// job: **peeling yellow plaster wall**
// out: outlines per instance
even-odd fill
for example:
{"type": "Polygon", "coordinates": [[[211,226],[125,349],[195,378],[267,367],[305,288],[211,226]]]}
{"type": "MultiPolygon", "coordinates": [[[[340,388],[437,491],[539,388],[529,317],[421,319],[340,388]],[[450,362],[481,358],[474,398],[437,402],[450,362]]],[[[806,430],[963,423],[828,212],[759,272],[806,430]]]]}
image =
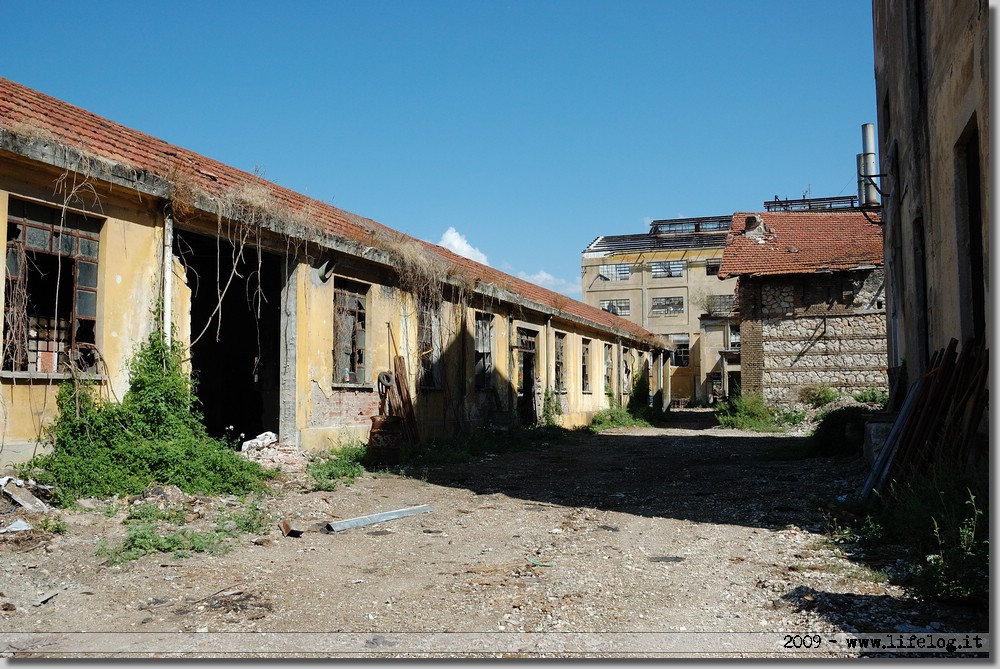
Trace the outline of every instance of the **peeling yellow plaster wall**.
{"type": "MultiPolygon", "coordinates": [[[[107,366],[99,371],[107,376],[103,387],[112,399],[121,399],[128,387],[127,363],[130,356],[151,330],[150,309],[157,301],[159,286],[159,249],[161,233],[152,217],[144,212],[120,207],[109,201],[102,205],[102,213],[106,216],[100,238],[96,344],[107,366]]],[[[55,397],[59,384],[67,375],[38,376],[28,379],[4,375],[0,382],[0,416],[3,426],[2,443],[32,441],[44,436],[44,429],[56,416],[55,397]]],[[[38,196],[46,190],[22,188],[15,192],[0,191],[0,239],[6,239],[8,195],[21,195],[26,189],[29,198],[43,200],[56,208],[62,203],[38,196]]]]}

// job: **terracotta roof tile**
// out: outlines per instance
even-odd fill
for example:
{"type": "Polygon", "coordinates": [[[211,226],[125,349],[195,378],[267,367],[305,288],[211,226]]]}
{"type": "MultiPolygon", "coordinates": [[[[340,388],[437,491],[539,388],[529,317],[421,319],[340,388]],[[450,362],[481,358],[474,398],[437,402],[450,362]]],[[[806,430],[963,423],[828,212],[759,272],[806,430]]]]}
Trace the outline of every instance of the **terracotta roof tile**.
{"type": "Polygon", "coordinates": [[[15,135],[46,140],[51,139],[95,157],[112,161],[175,183],[183,178],[189,186],[210,196],[220,197],[243,188],[259,186],[266,188],[271,198],[290,213],[305,212],[316,227],[335,236],[366,244],[371,242],[373,233],[386,233],[392,239],[421,245],[429,252],[485,283],[507,289],[534,303],[639,339],[651,338],[651,333],[635,323],[460,256],[442,247],[415,239],[381,224],[287,189],[259,177],[129,128],[9,80],[0,77],[0,125],[15,135]]]}
{"type": "Polygon", "coordinates": [[[883,264],[883,247],[882,226],[869,221],[865,214],[859,211],[739,212],[733,214],[732,224],[718,275],[722,278],[743,275],[755,276],[808,273],[846,270],[863,266],[879,266],[883,264]],[[764,228],[747,233],[747,218],[759,215],[764,228]]]}

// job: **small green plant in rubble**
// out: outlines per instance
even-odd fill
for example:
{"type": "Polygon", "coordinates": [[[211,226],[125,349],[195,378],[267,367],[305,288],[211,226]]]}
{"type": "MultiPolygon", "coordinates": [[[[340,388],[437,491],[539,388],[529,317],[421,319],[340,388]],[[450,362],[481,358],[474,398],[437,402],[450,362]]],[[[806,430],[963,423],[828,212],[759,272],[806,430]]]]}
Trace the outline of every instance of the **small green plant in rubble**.
{"type": "Polygon", "coordinates": [[[150,502],[133,505],[129,509],[124,522],[127,528],[126,536],[120,545],[112,547],[105,541],[101,542],[96,551],[97,556],[106,558],[108,564],[119,564],[140,558],[153,553],[170,553],[176,558],[189,557],[196,553],[219,555],[228,552],[231,547],[230,540],[242,534],[258,534],[271,524],[272,518],[265,510],[260,499],[243,503],[242,509],[223,511],[216,516],[214,530],[199,531],[186,527],[186,510],[184,505],[162,508],[150,502]]]}
{"type": "Polygon", "coordinates": [[[335,489],[342,480],[347,485],[352,484],[356,478],[364,474],[365,469],[363,464],[367,456],[367,446],[361,442],[357,442],[323,453],[315,455],[306,466],[306,470],[313,480],[315,489],[329,491],[335,489]]]}

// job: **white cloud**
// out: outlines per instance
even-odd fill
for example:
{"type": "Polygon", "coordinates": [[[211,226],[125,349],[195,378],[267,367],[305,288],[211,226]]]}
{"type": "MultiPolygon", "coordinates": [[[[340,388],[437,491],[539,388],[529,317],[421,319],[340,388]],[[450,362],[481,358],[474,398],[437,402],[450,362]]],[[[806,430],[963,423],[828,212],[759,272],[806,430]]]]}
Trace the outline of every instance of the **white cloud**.
{"type": "Polygon", "coordinates": [[[574,281],[568,281],[564,279],[558,278],[543,270],[540,270],[534,274],[530,274],[523,272],[518,272],[518,277],[524,280],[579,300],[582,296],[582,282],[579,277],[574,281]]]}
{"type": "Polygon", "coordinates": [[[452,251],[457,254],[488,266],[489,264],[487,256],[468,242],[465,236],[460,233],[453,227],[449,227],[442,236],[438,244],[452,251]]]}

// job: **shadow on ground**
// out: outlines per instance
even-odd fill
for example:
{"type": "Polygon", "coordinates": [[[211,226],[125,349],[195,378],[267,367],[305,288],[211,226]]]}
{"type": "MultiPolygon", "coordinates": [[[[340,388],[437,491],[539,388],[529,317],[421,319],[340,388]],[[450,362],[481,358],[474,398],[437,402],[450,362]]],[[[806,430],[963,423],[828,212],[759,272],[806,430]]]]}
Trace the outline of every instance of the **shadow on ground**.
{"type": "Polygon", "coordinates": [[[708,431],[716,425],[712,412],[676,412],[666,428],[618,429],[595,435],[587,432],[567,432],[564,437],[538,449],[502,453],[467,463],[423,469],[420,475],[435,484],[465,488],[480,494],[500,493],[536,503],[617,511],[643,516],[667,517],[698,522],[734,524],[774,529],[792,524],[822,526],[823,516],[818,510],[820,501],[857,490],[864,476],[859,462],[828,459],[785,461],[767,459],[774,448],[804,441],[801,437],[755,434],[726,436],[708,431]]]}
{"type": "MultiPolygon", "coordinates": [[[[434,484],[464,488],[483,495],[498,493],[542,505],[591,508],[651,517],[659,517],[778,530],[796,526],[818,533],[828,530],[825,509],[839,497],[858,492],[868,472],[862,458],[774,459],[773,450],[789,453],[805,443],[804,437],[719,431],[711,411],[675,411],[666,427],[611,430],[597,435],[582,431],[564,433],[563,437],[533,450],[500,453],[467,463],[421,469],[421,477],[434,484]]],[[[885,632],[887,619],[907,620],[924,608],[910,597],[894,598],[885,594],[845,594],[810,590],[789,592],[786,603],[804,609],[815,609],[839,625],[864,631],[885,632]],[[881,611],[870,620],[864,616],[881,611]]],[[[972,630],[982,627],[983,616],[966,606],[939,606],[933,615],[972,630]]],[[[857,564],[880,569],[878,561],[848,554],[857,564]]],[[[919,614],[912,629],[922,629],[919,614]]]]}

